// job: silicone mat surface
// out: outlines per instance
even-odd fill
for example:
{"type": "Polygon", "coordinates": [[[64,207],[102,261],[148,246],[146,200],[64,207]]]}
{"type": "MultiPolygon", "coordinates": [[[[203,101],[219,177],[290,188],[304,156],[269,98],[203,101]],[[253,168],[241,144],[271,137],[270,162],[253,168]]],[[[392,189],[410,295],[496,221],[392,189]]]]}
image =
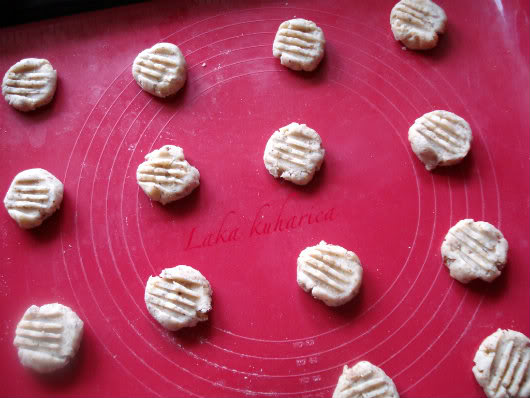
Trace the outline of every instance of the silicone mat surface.
{"type": "Polygon", "coordinates": [[[6,396],[255,396],[330,397],[344,365],[366,359],[382,368],[395,382],[401,397],[483,397],[471,371],[474,354],[482,339],[502,327],[530,333],[529,206],[529,5],[527,1],[438,1],[448,14],[448,29],[435,50],[421,53],[403,49],[394,39],[388,22],[393,1],[284,1],[231,3],[227,1],[151,2],[0,29],[0,73],[25,57],[47,58],[58,72],[58,87],[53,103],[32,113],[19,113],[0,100],[0,191],[6,192],[13,177],[24,168],[44,167],[65,183],[65,197],[60,211],[35,230],[21,230],[4,210],[0,218],[0,356],[0,392],[6,396]],[[85,322],[85,336],[73,365],[57,377],[38,377],[20,366],[13,341],[16,324],[28,306],[56,302],[70,306],[85,322]],[[198,268],[212,283],[214,307],[208,322],[174,333],[163,330],[146,311],[143,296],[147,278],[180,263],[198,268]],[[477,281],[464,286],[451,278],[441,259],[440,246],[448,229],[463,217],[487,221],[501,229],[510,244],[508,265],[500,278],[490,284],[477,281]],[[345,306],[331,309],[304,292],[296,284],[296,259],[301,250],[324,240],[356,252],[365,268],[361,294],[345,306]],[[417,117],[436,109],[450,110],[469,121],[474,135],[471,152],[460,165],[428,172],[410,149],[406,132],[417,117]],[[263,166],[263,151],[270,134],[293,121],[307,124],[321,135],[326,152],[325,163],[312,182],[303,188],[274,179],[263,166]],[[135,171],[147,153],[166,144],[182,146],[188,159],[201,173],[201,187],[181,201],[165,206],[150,202],[136,184],[135,171]],[[137,53],[161,40],[179,45],[188,62],[188,84],[174,97],[162,100],[143,92],[132,78],[131,65],[137,53]],[[297,73],[284,68],[272,55],[272,42],[279,23],[297,16],[315,21],[324,31],[327,41],[325,58],[315,73],[297,73]]]}

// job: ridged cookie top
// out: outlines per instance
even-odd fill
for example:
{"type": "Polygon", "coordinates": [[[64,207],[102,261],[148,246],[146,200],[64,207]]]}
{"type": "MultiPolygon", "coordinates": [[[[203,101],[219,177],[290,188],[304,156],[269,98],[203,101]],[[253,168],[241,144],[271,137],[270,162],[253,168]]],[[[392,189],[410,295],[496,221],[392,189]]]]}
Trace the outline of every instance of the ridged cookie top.
{"type": "Polygon", "coordinates": [[[48,60],[44,59],[28,58],[18,62],[7,71],[4,77],[2,85],[2,92],[7,102],[16,109],[22,111],[30,111],[47,104],[52,100],[56,89],[57,77],[57,73],[48,60]]]}
{"type": "Polygon", "coordinates": [[[273,56],[281,59],[281,64],[293,70],[297,70],[312,71],[317,67],[324,55],[325,39],[323,32],[314,22],[299,18],[286,21],[281,24],[276,34],[273,46],[273,56]]]}
{"type": "Polygon", "coordinates": [[[212,291],[208,280],[198,271],[186,265],[180,265],[172,268],[164,269],[159,276],[155,277],[151,276],[147,283],[145,291],[145,300],[148,310],[154,318],[168,330],[176,330],[186,327],[194,326],[200,321],[204,321],[208,319],[207,313],[211,310],[211,299],[212,291]]]}
{"type": "Polygon", "coordinates": [[[343,372],[339,379],[337,386],[333,394],[333,398],[399,398],[394,382],[388,377],[382,369],[366,361],[363,361],[350,368],[344,366],[343,372]]]}
{"type": "Polygon", "coordinates": [[[472,219],[465,219],[460,221],[448,231],[441,248],[441,252],[445,265],[449,268],[451,276],[464,284],[474,279],[479,278],[485,281],[490,282],[499,276],[507,260],[508,243],[499,230],[487,222],[479,221],[476,222],[472,219]]]}
{"type": "Polygon", "coordinates": [[[474,358],[474,363],[473,372],[478,383],[483,387],[484,391],[489,398],[522,398],[530,396],[530,342],[529,338],[521,333],[511,330],[506,330],[498,329],[497,331],[485,339],[481,344],[474,358]]]}
{"type": "Polygon", "coordinates": [[[153,200],[166,204],[172,201],[180,199],[191,193],[199,184],[200,175],[199,171],[185,160],[183,149],[179,147],[171,145],[166,145],[161,148],[150,153],[145,157],[146,161],[139,165],[137,172],[137,182],[146,194],[153,200]]]}
{"type": "Polygon", "coordinates": [[[356,254],[339,246],[328,244],[322,240],[318,245],[306,248],[300,254],[297,261],[297,282],[304,290],[310,292],[314,297],[323,301],[330,306],[336,306],[344,304],[353,298],[358,292],[360,288],[362,280],[362,266],[356,254]]]}
{"type": "Polygon", "coordinates": [[[4,199],[4,204],[10,216],[23,228],[32,228],[41,225],[43,221],[57,210],[60,206],[63,196],[63,185],[55,176],[43,169],[37,168],[23,171],[16,175],[4,199]]]}
{"type": "Polygon", "coordinates": [[[427,170],[431,170],[438,166],[447,166],[455,164],[459,162],[466,156],[469,151],[472,139],[472,132],[470,126],[464,119],[453,113],[441,110],[436,110],[425,114],[416,120],[409,130],[408,137],[413,151],[425,165],[427,170]]]}
{"type": "Polygon", "coordinates": [[[267,143],[264,154],[264,162],[267,169],[275,178],[280,177],[299,185],[304,185],[311,181],[316,171],[320,169],[326,151],[321,146],[321,139],[317,132],[304,124],[292,123],[287,126],[281,128],[273,134],[267,143]]]}
{"type": "Polygon", "coordinates": [[[425,50],[430,49],[436,46],[438,42],[438,34],[444,32],[446,24],[447,18],[443,9],[433,2],[429,0],[402,0],[395,5],[391,12],[390,18],[391,28],[394,35],[395,39],[400,41],[408,48],[415,50],[425,50]]]}
{"type": "Polygon", "coordinates": [[[158,97],[166,97],[175,93],[183,87],[187,76],[186,61],[180,50],[176,45],[169,43],[158,43],[152,47],[141,52],[134,61],[132,68],[133,76],[142,89],[158,97]]]}
{"type": "Polygon", "coordinates": [[[57,303],[40,306],[33,305],[26,312],[17,326],[14,344],[18,349],[18,355],[23,365],[41,373],[48,373],[63,367],[73,358],[77,351],[81,340],[83,329],[83,323],[72,309],[57,303]]]}

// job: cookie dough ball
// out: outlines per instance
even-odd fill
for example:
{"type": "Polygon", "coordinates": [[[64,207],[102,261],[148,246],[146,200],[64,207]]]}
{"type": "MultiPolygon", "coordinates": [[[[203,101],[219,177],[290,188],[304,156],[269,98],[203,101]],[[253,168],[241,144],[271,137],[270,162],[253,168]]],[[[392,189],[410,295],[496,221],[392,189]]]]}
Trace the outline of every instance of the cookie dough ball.
{"type": "Polygon", "coordinates": [[[481,221],[476,222],[472,219],[465,219],[460,221],[448,231],[441,247],[441,252],[445,265],[450,269],[450,276],[465,284],[474,279],[479,278],[485,281],[490,282],[499,276],[506,263],[507,259],[508,243],[501,232],[489,223],[481,221]]]}
{"type": "Polygon", "coordinates": [[[20,227],[27,229],[39,226],[43,221],[54,213],[60,207],[63,197],[63,185],[57,178],[47,171],[39,168],[24,170],[16,175],[12,182],[4,199],[4,204],[10,216],[17,222],[20,227]]]}
{"type": "Polygon", "coordinates": [[[415,50],[426,50],[434,48],[438,42],[438,35],[445,32],[447,18],[443,9],[433,2],[429,0],[402,0],[393,7],[390,17],[390,22],[392,31],[396,40],[401,41],[407,48],[415,50]]]}
{"type": "Polygon", "coordinates": [[[511,330],[506,330],[498,329],[496,332],[486,338],[481,344],[475,356],[474,361],[475,365],[472,370],[478,383],[483,387],[484,391],[488,398],[526,398],[530,397],[530,341],[528,337],[521,333],[511,330]]]}
{"type": "Polygon", "coordinates": [[[281,24],[276,34],[273,46],[273,56],[281,59],[281,64],[293,70],[297,71],[301,70],[308,71],[313,71],[318,65],[324,56],[325,38],[322,29],[317,26],[314,22],[299,18],[286,21],[281,24]]]}
{"type": "Polygon", "coordinates": [[[19,358],[23,366],[30,368],[40,373],[49,373],[64,367],[72,360],[79,348],[83,332],[83,322],[69,307],[56,303],[44,305],[40,307],[33,305],[27,310],[17,326],[14,344],[17,348],[19,358]]]}
{"type": "Polygon", "coordinates": [[[180,199],[190,194],[200,183],[200,175],[199,171],[185,160],[183,149],[179,147],[171,145],[166,145],[161,148],[152,152],[145,156],[146,161],[140,164],[136,174],[138,184],[142,189],[151,199],[164,204],[180,199]]]}
{"type": "Polygon", "coordinates": [[[468,123],[462,118],[450,112],[441,110],[437,110],[425,114],[416,120],[414,124],[410,127],[408,134],[408,138],[413,151],[424,164],[427,170],[431,170],[439,166],[449,166],[459,163],[469,152],[472,139],[472,132],[468,123]]]}
{"type": "Polygon", "coordinates": [[[207,321],[208,313],[212,308],[212,290],[208,281],[200,272],[191,267],[184,265],[180,265],[172,268],[164,269],[159,276],[149,278],[145,291],[145,300],[148,311],[162,326],[171,331],[175,331],[185,327],[195,326],[200,321],[207,321]]]}
{"type": "Polygon", "coordinates": [[[9,105],[20,111],[30,111],[47,104],[52,100],[55,93],[57,81],[57,72],[53,68],[49,61],[45,59],[27,58],[18,62],[7,71],[3,79],[2,86],[2,93],[9,105]]]}
{"type": "Polygon", "coordinates": [[[275,131],[267,143],[264,154],[264,160],[265,166],[271,175],[277,178],[281,177],[298,185],[304,185],[310,182],[314,175],[320,168],[324,158],[325,150],[321,147],[322,141],[318,133],[304,124],[292,123],[275,131]]]}
{"type": "Polygon", "coordinates": [[[383,370],[367,361],[362,361],[350,368],[345,365],[342,374],[339,379],[335,390],[333,394],[333,398],[365,398],[369,397],[386,398],[399,398],[394,382],[387,376],[383,370]]]}
{"type": "Polygon", "coordinates": [[[344,304],[352,299],[359,292],[362,281],[363,270],[359,259],[356,254],[341,247],[321,241],[318,245],[306,248],[300,254],[297,261],[297,281],[299,285],[304,291],[309,292],[316,298],[322,301],[329,306],[338,306],[344,304]]]}
{"type": "Polygon", "coordinates": [[[184,86],[187,75],[187,67],[185,59],[179,48],[175,45],[170,43],[158,43],[152,47],[141,52],[134,61],[132,68],[132,73],[134,78],[140,87],[151,94],[163,98],[174,94],[184,86]]]}

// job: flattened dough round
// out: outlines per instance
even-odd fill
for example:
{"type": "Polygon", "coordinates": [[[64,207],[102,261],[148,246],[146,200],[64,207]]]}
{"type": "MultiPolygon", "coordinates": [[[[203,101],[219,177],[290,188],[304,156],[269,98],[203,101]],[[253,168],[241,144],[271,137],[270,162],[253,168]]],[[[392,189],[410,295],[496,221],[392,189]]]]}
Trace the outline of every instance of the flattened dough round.
{"type": "Polygon", "coordinates": [[[15,64],[8,70],[4,76],[2,84],[2,93],[9,105],[20,111],[30,111],[47,104],[52,100],[55,93],[57,81],[57,72],[53,68],[49,61],[45,59],[28,58],[20,61],[15,64]]]}
{"type": "Polygon", "coordinates": [[[320,168],[324,158],[325,150],[321,147],[322,141],[317,132],[304,124],[292,123],[275,131],[267,142],[264,154],[264,160],[265,166],[271,175],[276,178],[280,177],[299,185],[304,185],[310,182],[314,175],[320,168]]]}
{"type": "Polygon", "coordinates": [[[313,71],[318,65],[324,56],[325,42],[325,38],[322,29],[313,22],[299,18],[285,21],[280,25],[275,37],[273,45],[273,56],[281,59],[281,64],[293,70],[297,71],[301,70],[308,71],[313,71]]]}
{"type": "Polygon", "coordinates": [[[467,283],[474,279],[479,278],[485,281],[490,282],[499,276],[506,263],[507,259],[508,243],[499,230],[487,222],[481,221],[476,222],[472,219],[465,219],[460,221],[448,231],[441,247],[441,253],[445,264],[449,269],[452,277],[463,283],[467,283]]]}
{"type": "Polygon", "coordinates": [[[63,184],[54,176],[46,170],[39,168],[24,170],[16,175],[11,184],[4,199],[4,204],[10,216],[17,222],[20,227],[27,229],[41,225],[43,221],[54,213],[60,207],[63,197],[63,184]]]}
{"type": "Polygon", "coordinates": [[[481,344],[475,356],[474,361],[475,365],[472,370],[478,383],[483,387],[484,391],[488,398],[528,398],[530,395],[530,341],[528,337],[521,333],[511,330],[506,330],[498,329],[496,332],[486,338],[481,344]]]}
{"type": "Polygon", "coordinates": [[[387,376],[383,370],[367,361],[361,361],[349,369],[345,364],[342,375],[339,378],[338,383],[332,397],[335,398],[363,398],[367,397],[388,398],[400,398],[393,381],[387,376]]]}
{"type": "Polygon", "coordinates": [[[433,48],[437,45],[440,34],[445,32],[447,18],[443,9],[433,2],[429,0],[401,0],[393,7],[390,17],[390,22],[392,31],[396,40],[401,41],[407,48],[415,50],[425,50],[433,48]]]}
{"type": "Polygon", "coordinates": [[[16,335],[13,343],[18,349],[18,355],[22,365],[41,373],[50,373],[67,365],[75,355],[79,347],[83,332],[83,321],[69,307],[56,303],[39,306],[32,305],[28,308],[16,328],[16,335]]]}
{"type": "Polygon", "coordinates": [[[146,161],[140,164],[137,170],[137,182],[142,189],[151,199],[164,204],[180,199],[190,194],[200,183],[200,175],[199,171],[185,160],[183,149],[179,147],[171,145],[166,145],[161,148],[152,152],[145,156],[146,161]]]}
{"type": "Polygon", "coordinates": [[[322,240],[318,245],[306,248],[300,254],[297,261],[297,281],[299,285],[304,291],[309,292],[316,298],[322,301],[329,306],[338,306],[344,304],[352,299],[359,291],[362,281],[363,270],[359,259],[356,254],[339,246],[328,244],[322,240]]]}
{"type": "Polygon", "coordinates": [[[165,269],[156,277],[150,276],[145,289],[145,300],[148,311],[162,326],[169,330],[175,331],[185,327],[195,326],[200,321],[207,321],[208,313],[212,307],[212,290],[209,282],[200,272],[191,267],[184,265],[165,269]]]}
{"type": "Polygon", "coordinates": [[[181,51],[176,45],[169,43],[159,43],[139,53],[134,62],[132,68],[132,73],[134,78],[140,87],[151,94],[161,98],[174,94],[184,86],[187,75],[187,67],[185,59],[181,51]]]}
{"type": "Polygon", "coordinates": [[[414,124],[410,127],[408,134],[408,138],[413,151],[424,164],[427,170],[431,170],[439,166],[449,166],[459,163],[469,152],[472,139],[472,132],[468,123],[462,118],[451,112],[440,110],[436,110],[425,114],[416,120],[414,124]]]}

